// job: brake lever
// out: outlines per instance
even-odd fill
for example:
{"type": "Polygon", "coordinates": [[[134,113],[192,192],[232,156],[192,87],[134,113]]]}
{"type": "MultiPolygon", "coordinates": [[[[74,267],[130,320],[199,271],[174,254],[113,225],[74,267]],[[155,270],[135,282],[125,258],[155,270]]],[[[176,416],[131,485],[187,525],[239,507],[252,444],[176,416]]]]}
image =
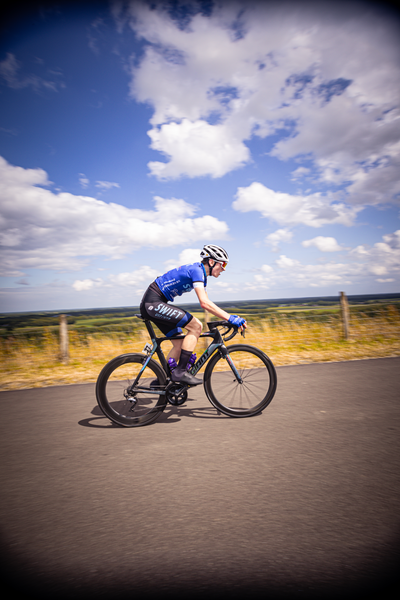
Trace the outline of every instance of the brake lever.
{"type": "Polygon", "coordinates": [[[231,324],[227,327],[227,331],[225,333],[221,334],[224,340],[224,342],[226,342],[233,338],[236,334],[238,332],[238,328],[235,326],[231,324]],[[225,336],[229,334],[229,333],[233,328],[233,333],[227,337],[223,337],[225,336]]]}

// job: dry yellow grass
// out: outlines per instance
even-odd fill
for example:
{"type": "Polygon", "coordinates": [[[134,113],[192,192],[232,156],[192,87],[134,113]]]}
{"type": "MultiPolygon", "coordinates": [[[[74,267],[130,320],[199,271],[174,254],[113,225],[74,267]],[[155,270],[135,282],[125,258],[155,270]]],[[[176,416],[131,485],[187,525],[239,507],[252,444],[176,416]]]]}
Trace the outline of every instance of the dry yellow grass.
{"type": "MultiPolygon", "coordinates": [[[[312,362],[339,361],[400,355],[400,319],[397,311],[394,309],[374,318],[351,317],[351,338],[343,341],[339,318],[333,315],[328,322],[322,322],[318,319],[283,319],[274,323],[265,318],[257,324],[250,324],[245,337],[237,336],[227,344],[242,343],[253,345],[264,351],[273,361],[276,366],[312,362]]],[[[0,375],[0,390],[7,390],[91,382],[95,382],[102,367],[115,356],[128,352],[141,352],[148,338],[147,333],[144,329],[133,338],[123,335],[92,335],[85,339],[80,338],[76,332],[70,331],[70,359],[67,365],[61,363],[59,359],[58,337],[48,329],[40,346],[27,342],[24,338],[3,340],[0,349],[1,362],[0,375]]],[[[162,346],[165,353],[169,350],[169,341],[162,346]]],[[[200,342],[197,351],[199,355],[204,343],[200,342]]]]}

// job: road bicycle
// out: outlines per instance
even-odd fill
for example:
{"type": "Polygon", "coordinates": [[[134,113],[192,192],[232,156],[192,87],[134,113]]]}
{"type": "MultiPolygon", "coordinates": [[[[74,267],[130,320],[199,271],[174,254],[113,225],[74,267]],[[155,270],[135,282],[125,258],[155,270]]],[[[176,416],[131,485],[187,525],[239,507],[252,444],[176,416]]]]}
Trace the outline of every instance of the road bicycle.
{"type": "MultiPolygon", "coordinates": [[[[161,342],[173,339],[183,339],[185,335],[177,335],[170,337],[157,337],[151,322],[140,315],[134,315],[144,321],[152,343],[146,343],[142,353],[129,353],[118,356],[105,365],[98,377],[96,385],[96,396],[98,404],[105,416],[118,425],[128,427],[148,425],[156,420],[168,404],[181,405],[187,401],[189,385],[171,381],[171,372],[167,361],[161,349],[161,342]],[[154,360],[155,354],[160,362],[154,360]]],[[[226,321],[213,321],[208,324],[209,331],[199,336],[211,338],[210,344],[189,370],[194,376],[208,360],[203,379],[204,389],[210,403],[222,414],[233,417],[250,417],[258,414],[268,406],[273,399],[277,386],[277,377],[273,363],[265,353],[255,347],[241,343],[229,346],[224,345],[238,333],[238,327],[226,321]]]]}

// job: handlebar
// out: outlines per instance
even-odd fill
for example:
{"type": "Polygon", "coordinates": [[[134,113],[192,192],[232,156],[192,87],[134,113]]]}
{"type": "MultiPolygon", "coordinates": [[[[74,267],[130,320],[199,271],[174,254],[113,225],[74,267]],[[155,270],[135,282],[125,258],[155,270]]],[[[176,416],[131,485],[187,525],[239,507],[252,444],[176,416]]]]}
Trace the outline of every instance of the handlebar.
{"type": "MultiPolygon", "coordinates": [[[[221,332],[221,335],[225,342],[230,340],[237,334],[239,329],[238,326],[232,324],[225,320],[223,321],[215,321],[207,323],[210,331],[211,331],[219,327],[223,327],[226,331],[221,332]],[[226,337],[232,329],[234,330],[230,336],[226,337]]],[[[240,333],[245,338],[245,330],[244,327],[240,333]]]]}

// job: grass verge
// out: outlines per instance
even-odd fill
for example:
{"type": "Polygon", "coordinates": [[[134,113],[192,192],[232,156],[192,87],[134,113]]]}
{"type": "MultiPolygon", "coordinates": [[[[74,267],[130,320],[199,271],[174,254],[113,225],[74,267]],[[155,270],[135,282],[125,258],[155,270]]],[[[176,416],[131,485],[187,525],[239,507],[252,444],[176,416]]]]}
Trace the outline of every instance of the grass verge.
{"type": "MultiPolygon", "coordinates": [[[[340,320],[336,315],[322,321],[318,318],[288,319],[265,318],[257,323],[250,323],[245,338],[237,336],[227,344],[243,343],[255,346],[263,350],[272,360],[276,366],[318,362],[341,361],[392,356],[400,356],[400,319],[397,311],[388,311],[372,318],[363,316],[353,317],[351,323],[351,337],[343,341],[340,320]]],[[[2,341],[0,347],[0,391],[82,383],[95,382],[102,367],[115,356],[129,352],[141,352],[148,338],[146,330],[142,329],[133,337],[126,334],[96,334],[81,336],[75,331],[70,331],[70,359],[68,364],[63,364],[59,359],[58,337],[50,330],[46,331],[40,342],[29,341],[25,338],[10,338],[2,341]]],[[[198,356],[204,347],[204,342],[200,340],[197,350],[198,356]]],[[[167,341],[163,346],[164,353],[168,352],[170,345],[167,341]]]]}

